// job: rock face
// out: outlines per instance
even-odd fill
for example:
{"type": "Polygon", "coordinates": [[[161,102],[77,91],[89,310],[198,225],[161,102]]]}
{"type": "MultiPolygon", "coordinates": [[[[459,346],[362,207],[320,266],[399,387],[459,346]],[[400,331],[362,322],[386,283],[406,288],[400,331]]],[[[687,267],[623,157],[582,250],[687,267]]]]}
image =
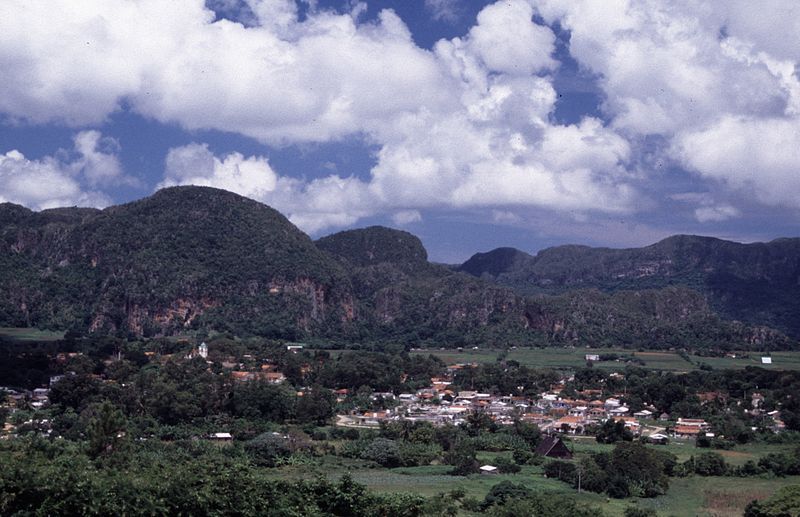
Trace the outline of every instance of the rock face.
{"type": "Polygon", "coordinates": [[[603,250],[574,246],[547,249],[535,257],[509,248],[474,257],[458,271],[427,262],[427,253],[418,238],[406,232],[379,227],[341,232],[314,242],[277,211],[232,193],[205,187],[174,187],[135,202],[102,210],[67,208],[34,212],[13,204],[0,204],[0,326],[32,326],[137,336],[168,335],[199,329],[288,339],[313,338],[343,341],[378,341],[414,345],[461,346],[474,344],[613,345],[659,348],[682,346],[789,348],[795,343],[754,318],[755,326],[722,320],[714,313],[714,300],[735,300],[758,291],[765,297],[775,285],[797,284],[796,241],[745,246],[700,238],[679,237],[639,250],[603,250]],[[750,282],[759,289],[727,290],[727,278],[750,282]]]}
{"type": "Polygon", "coordinates": [[[491,280],[500,285],[511,288],[522,295],[563,293],[575,289],[597,289],[609,293],[625,290],[660,289],[671,286],[682,286],[695,290],[707,298],[711,308],[725,318],[774,327],[796,337],[800,336],[800,239],[780,239],[767,243],[741,244],[708,237],[677,235],[643,248],[625,249],[592,248],[584,246],[561,246],[544,250],[533,256],[519,252],[521,258],[511,261],[503,259],[510,253],[504,248],[472,257],[458,269],[491,280]]]}

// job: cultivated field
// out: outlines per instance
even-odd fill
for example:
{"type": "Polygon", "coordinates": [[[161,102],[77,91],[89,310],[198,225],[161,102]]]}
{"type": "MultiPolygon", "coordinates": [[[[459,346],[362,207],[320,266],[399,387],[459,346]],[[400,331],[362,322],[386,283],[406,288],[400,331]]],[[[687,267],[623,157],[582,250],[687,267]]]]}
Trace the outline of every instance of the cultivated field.
{"type": "Polygon", "coordinates": [[[59,331],[53,331],[41,330],[33,328],[22,328],[0,327],[0,339],[6,339],[12,341],[30,342],[31,341],[54,341],[63,338],[65,332],[59,331]]]}
{"type": "MultiPolygon", "coordinates": [[[[775,370],[800,370],[800,352],[771,352],[772,364],[761,364],[761,352],[737,352],[737,358],[726,357],[722,358],[702,357],[690,354],[688,361],[676,352],[666,351],[648,351],[644,352],[622,349],[552,348],[538,349],[521,348],[509,350],[507,359],[516,361],[527,366],[545,368],[568,369],[586,366],[585,354],[602,354],[615,353],[619,355],[633,355],[644,362],[644,368],[683,372],[699,369],[704,363],[715,369],[742,369],[748,366],[755,366],[775,370]]],[[[416,349],[411,353],[420,354],[432,354],[440,358],[448,364],[463,363],[488,363],[495,362],[500,351],[490,349],[466,349],[462,351],[434,349],[416,349]]],[[[594,362],[594,367],[614,370],[622,370],[627,363],[620,361],[594,362]]]]}

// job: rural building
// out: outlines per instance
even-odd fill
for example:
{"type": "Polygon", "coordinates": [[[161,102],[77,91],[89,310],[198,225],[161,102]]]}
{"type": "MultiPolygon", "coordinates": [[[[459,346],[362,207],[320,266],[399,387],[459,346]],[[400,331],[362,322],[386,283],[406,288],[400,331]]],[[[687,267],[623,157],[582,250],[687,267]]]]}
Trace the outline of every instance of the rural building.
{"type": "Polygon", "coordinates": [[[540,444],[537,447],[535,453],[543,456],[553,458],[568,459],[572,459],[572,453],[560,438],[555,436],[549,436],[544,438],[540,444]]]}
{"type": "Polygon", "coordinates": [[[499,474],[499,470],[498,467],[490,465],[484,465],[480,467],[480,473],[483,475],[495,475],[499,474]]]}

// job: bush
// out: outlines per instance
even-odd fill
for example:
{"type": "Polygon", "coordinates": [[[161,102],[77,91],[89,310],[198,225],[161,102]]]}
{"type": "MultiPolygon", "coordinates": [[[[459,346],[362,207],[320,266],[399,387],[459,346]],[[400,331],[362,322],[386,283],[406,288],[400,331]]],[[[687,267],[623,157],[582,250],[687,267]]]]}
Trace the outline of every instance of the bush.
{"type": "Polygon", "coordinates": [[[509,473],[517,473],[521,471],[521,467],[512,460],[506,457],[502,456],[498,456],[494,461],[494,465],[498,467],[500,473],[504,474],[509,473]]]}
{"type": "Polygon", "coordinates": [[[373,461],[384,467],[390,468],[397,467],[402,465],[400,446],[396,441],[384,438],[376,438],[366,444],[360,455],[361,459],[373,461]]]}
{"type": "Polygon", "coordinates": [[[624,517],[657,517],[657,513],[654,509],[646,508],[648,509],[630,506],[625,509],[624,517]]]}
{"type": "Polygon", "coordinates": [[[726,474],[728,470],[728,467],[723,457],[719,453],[711,452],[699,454],[694,460],[694,472],[699,475],[704,476],[722,476],[726,474]]]}
{"type": "Polygon", "coordinates": [[[277,433],[266,432],[259,435],[245,444],[245,450],[254,460],[258,464],[270,467],[275,466],[279,461],[290,456],[294,451],[288,438],[277,433]]]}
{"type": "Polygon", "coordinates": [[[544,475],[549,478],[553,478],[572,484],[576,479],[576,465],[570,462],[558,460],[554,460],[546,463],[544,466],[544,475]]]}
{"type": "Polygon", "coordinates": [[[532,490],[521,484],[515,484],[509,481],[504,481],[493,486],[485,497],[482,506],[483,510],[495,505],[504,505],[508,500],[520,498],[530,495],[532,490]]]}

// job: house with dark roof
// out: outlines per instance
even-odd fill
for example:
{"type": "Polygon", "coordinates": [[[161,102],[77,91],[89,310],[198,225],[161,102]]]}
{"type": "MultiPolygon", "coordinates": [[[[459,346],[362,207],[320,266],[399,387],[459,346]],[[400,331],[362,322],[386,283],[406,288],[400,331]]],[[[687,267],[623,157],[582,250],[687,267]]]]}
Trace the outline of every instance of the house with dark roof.
{"type": "Polygon", "coordinates": [[[572,459],[572,453],[561,439],[555,436],[548,436],[543,439],[537,447],[535,452],[539,455],[552,458],[568,459],[572,459]]]}

